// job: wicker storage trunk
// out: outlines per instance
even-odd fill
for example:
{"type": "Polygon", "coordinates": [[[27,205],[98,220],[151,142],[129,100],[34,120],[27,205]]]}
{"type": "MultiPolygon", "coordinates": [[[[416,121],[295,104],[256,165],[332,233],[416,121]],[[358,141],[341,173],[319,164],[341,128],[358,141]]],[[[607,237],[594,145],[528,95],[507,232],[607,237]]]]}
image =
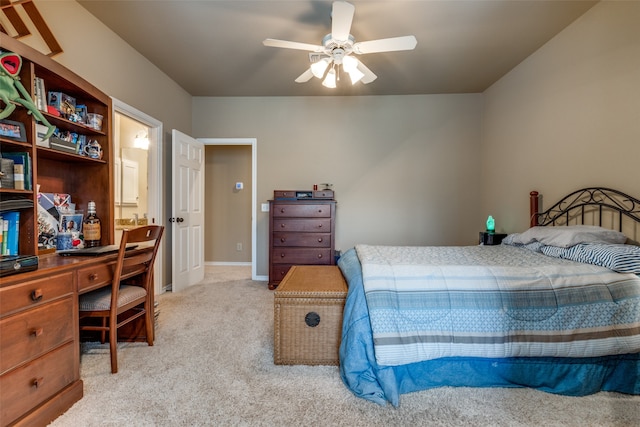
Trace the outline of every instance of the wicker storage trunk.
{"type": "Polygon", "coordinates": [[[279,285],[275,292],[274,303],[274,364],[335,365],[339,364],[338,353],[341,337],[343,312],[347,291],[347,287],[341,272],[337,266],[293,266],[279,285]]]}

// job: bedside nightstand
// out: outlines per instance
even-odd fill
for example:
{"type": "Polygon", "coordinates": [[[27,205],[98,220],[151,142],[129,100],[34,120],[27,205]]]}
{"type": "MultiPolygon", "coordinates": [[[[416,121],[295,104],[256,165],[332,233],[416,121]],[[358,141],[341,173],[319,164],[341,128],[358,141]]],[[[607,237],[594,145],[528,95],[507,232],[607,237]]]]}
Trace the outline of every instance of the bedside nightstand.
{"type": "Polygon", "coordinates": [[[502,241],[508,234],[495,233],[483,232],[479,232],[479,245],[500,245],[502,241]]]}

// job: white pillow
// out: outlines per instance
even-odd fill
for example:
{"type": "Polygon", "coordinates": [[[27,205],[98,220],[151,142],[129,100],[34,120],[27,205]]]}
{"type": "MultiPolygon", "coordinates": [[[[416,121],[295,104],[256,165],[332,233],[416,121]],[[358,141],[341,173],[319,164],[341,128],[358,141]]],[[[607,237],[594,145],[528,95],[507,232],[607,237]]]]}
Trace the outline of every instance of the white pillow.
{"type": "Polygon", "coordinates": [[[590,243],[594,242],[605,243],[621,244],[625,243],[627,238],[623,233],[613,230],[606,229],[598,226],[582,225],[570,226],[546,227],[539,226],[533,227],[522,233],[518,233],[508,236],[507,242],[514,244],[528,244],[534,242],[538,242],[547,245],[566,248],[581,243],[590,243]]]}

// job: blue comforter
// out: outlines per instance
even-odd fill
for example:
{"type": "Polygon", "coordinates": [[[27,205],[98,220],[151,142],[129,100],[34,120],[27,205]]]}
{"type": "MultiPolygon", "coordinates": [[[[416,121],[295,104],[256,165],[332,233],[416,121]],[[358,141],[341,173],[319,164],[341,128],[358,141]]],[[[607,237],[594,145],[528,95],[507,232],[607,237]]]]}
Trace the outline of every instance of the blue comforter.
{"type": "Polygon", "coordinates": [[[355,250],[351,249],[340,258],[339,265],[349,285],[349,290],[345,307],[340,355],[340,370],[343,381],[352,392],[358,396],[383,405],[387,402],[398,407],[400,394],[431,388],[445,386],[497,387],[530,387],[550,392],[575,396],[591,394],[603,390],[635,394],[640,394],[640,354],[625,354],[612,356],[568,358],[546,357],[466,357],[462,356],[444,357],[395,366],[379,365],[376,359],[370,317],[364,290],[361,264],[355,250]]]}

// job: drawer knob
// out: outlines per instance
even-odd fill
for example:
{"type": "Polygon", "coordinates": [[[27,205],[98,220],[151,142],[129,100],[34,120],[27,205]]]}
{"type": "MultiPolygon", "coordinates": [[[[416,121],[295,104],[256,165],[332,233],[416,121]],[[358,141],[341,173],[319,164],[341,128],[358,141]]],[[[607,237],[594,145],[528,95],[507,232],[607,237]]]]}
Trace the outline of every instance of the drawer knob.
{"type": "Polygon", "coordinates": [[[90,281],[94,281],[98,279],[98,274],[96,273],[91,273],[88,277],[88,278],[90,281]]]}
{"type": "Polygon", "coordinates": [[[36,289],[31,292],[31,297],[32,301],[37,302],[43,299],[43,293],[41,289],[36,289]]]}
{"type": "Polygon", "coordinates": [[[280,226],[282,227],[280,228],[285,228],[285,224],[283,223],[282,222],[280,226]]]}
{"type": "Polygon", "coordinates": [[[32,336],[37,337],[41,336],[43,333],[43,328],[35,328],[31,333],[32,336]]]}
{"type": "Polygon", "coordinates": [[[318,257],[319,259],[323,257],[323,255],[322,254],[318,254],[318,257]]]}
{"type": "Polygon", "coordinates": [[[280,256],[282,257],[280,258],[283,258],[285,257],[285,254],[283,253],[282,252],[280,256]]]}
{"type": "Polygon", "coordinates": [[[286,240],[287,239],[283,237],[281,238],[280,239],[281,242],[285,242],[286,240]]]}
{"type": "Polygon", "coordinates": [[[284,207],[283,209],[282,207],[280,210],[281,213],[284,213],[285,211],[284,207]]]}
{"type": "Polygon", "coordinates": [[[320,243],[323,242],[323,238],[318,238],[318,242],[320,243]]]}
{"type": "Polygon", "coordinates": [[[44,381],[43,382],[44,378],[42,377],[38,378],[33,379],[32,384],[33,387],[37,388],[42,386],[44,381]]]}
{"type": "Polygon", "coordinates": [[[321,227],[323,226],[321,222],[318,226],[318,228],[323,228],[321,227]]]}

